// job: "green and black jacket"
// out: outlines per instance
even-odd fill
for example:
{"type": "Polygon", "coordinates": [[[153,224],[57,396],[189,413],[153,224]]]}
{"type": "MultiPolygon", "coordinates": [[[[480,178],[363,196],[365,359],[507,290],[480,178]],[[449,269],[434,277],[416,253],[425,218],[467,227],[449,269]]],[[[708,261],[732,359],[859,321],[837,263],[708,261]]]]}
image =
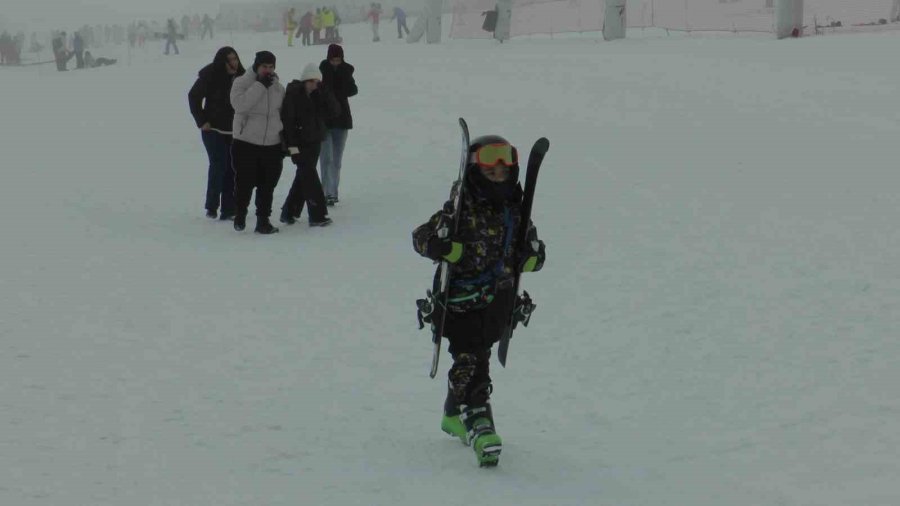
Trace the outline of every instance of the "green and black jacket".
{"type": "MultiPolygon", "coordinates": [[[[450,253],[435,244],[447,243],[436,236],[443,223],[452,229],[452,208],[459,185],[454,185],[451,196],[442,210],[436,213],[424,224],[412,231],[414,249],[421,255],[437,262],[445,260],[451,261],[450,274],[451,285],[449,300],[450,311],[463,311],[482,308],[490,304],[498,291],[511,287],[516,268],[530,257],[536,257],[529,264],[530,271],[539,271],[542,267],[546,256],[543,242],[538,239],[536,228],[530,222],[526,251],[514,251],[514,243],[520,226],[522,194],[521,188],[517,186],[510,199],[501,204],[493,203],[468,190],[463,193],[459,230],[452,240],[462,245],[461,253],[456,247],[450,253]]],[[[435,289],[439,284],[439,269],[435,276],[435,289]]]]}

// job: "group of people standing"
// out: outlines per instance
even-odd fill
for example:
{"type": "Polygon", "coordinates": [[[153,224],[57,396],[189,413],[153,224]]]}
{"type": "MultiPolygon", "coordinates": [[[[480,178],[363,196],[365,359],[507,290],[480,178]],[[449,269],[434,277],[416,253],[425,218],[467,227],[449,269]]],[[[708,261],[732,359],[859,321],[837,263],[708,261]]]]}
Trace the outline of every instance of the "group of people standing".
{"type": "Polygon", "coordinates": [[[327,58],[318,65],[308,64],[299,77],[284,87],[276,73],[276,56],[268,51],[257,52],[251,69],[244,69],[236,50],[225,46],[216,53],[213,62],[202,69],[188,94],[190,110],[198,128],[209,158],[209,166],[205,207],[207,217],[233,221],[235,230],[244,231],[250,201],[255,187],[256,232],[262,234],[276,233],[279,229],[270,222],[275,190],[282,173],[283,159],[288,156],[296,167],[295,178],[281,210],[280,222],[293,225],[307,206],[309,226],[326,226],[332,223],[327,208],[337,203],[343,153],[349,131],[353,125],[348,99],[358,93],[353,66],[344,61],[343,47],[333,44],[328,47],[327,58]],[[315,169],[321,157],[321,178],[315,169]]]}
{"type": "Polygon", "coordinates": [[[293,38],[301,38],[301,44],[307,46],[328,43],[339,43],[341,39],[338,32],[338,27],[341,23],[341,19],[334,8],[322,7],[316,9],[314,14],[310,9],[300,19],[298,23],[295,19],[295,9],[291,8],[284,15],[284,24],[283,33],[288,36],[288,47],[293,47],[293,38]],[[324,38],[321,34],[324,29],[324,38]]]}
{"type": "Polygon", "coordinates": [[[66,32],[60,32],[54,36],[51,44],[58,71],[67,71],[68,62],[74,57],[76,60],[76,69],[92,68],[116,64],[117,60],[103,57],[94,57],[91,52],[85,49],[86,45],[84,38],[79,30],[74,35],[72,41],[72,50],[69,50],[66,41],[66,32]]]}
{"type": "Polygon", "coordinates": [[[197,36],[202,40],[208,35],[211,40],[213,37],[214,20],[208,14],[204,14],[202,20],[198,14],[196,14],[192,18],[185,14],[180,20],[181,30],[186,40],[192,35],[197,36]]]}
{"type": "Polygon", "coordinates": [[[21,63],[21,56],[22,46],[24,43],[24,34],[14,36],[10,35],[7,31],[3,31],[0,35],[0,65],[17,65],[21,63]]]}

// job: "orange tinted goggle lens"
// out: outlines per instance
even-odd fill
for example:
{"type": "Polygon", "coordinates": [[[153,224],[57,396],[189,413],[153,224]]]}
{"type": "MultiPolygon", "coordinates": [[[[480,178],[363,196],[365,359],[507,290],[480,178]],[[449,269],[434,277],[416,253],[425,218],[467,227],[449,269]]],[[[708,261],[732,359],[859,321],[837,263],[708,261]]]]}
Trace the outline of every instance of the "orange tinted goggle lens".
{"type": "Polygon", "coordinates": [[[517,154],[515,148],[508,144],[490,144],[480,147],[476,152],[476,160],[478,164],[487,167],[492,167],[501,163],[507,167],[511,167],[517,163],[517,154]]]}

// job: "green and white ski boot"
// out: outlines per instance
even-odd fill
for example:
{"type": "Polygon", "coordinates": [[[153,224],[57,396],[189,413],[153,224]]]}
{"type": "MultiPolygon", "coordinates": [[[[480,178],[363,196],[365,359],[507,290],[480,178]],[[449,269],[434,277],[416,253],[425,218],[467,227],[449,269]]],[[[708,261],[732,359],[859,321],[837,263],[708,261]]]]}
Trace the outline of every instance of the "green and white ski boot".
{"type": "Polygon", "coordinates": [[[441,430],[451,436],[459,439],[463,444],[468,445],[467,432],[465,427],[458,414],[454,415],[449,415],[445,414],[442,418],[441,425],[441,430]]]}
{"type": "Polygon", "coordinates": [[[480,406],[461,406],[462,411],[459,417],[466,431],[467,443],[473,447],[480,467],[493,467],[498,465],[500,454],[502,450],[502,441],[495,429],[490,404],[480,406]]]}

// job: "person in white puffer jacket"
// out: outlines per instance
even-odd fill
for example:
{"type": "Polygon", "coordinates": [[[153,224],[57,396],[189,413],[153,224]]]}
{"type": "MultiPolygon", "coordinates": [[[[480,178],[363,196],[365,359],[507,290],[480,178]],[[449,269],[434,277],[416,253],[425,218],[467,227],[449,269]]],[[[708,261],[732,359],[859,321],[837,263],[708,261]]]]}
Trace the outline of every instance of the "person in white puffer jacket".
{"type": "Polygon", "coordinates": [[[281,144],[282,125],[280,112],[286,89],[281,85],[275,72],[276,57],[270,51],[257,52],[252,69],[234,80],[230,94],[230,101],[235,111],[233,129],[232,161],[235,173],[235,209],[234,228],[238,231],[244,230],[249,203],[254,187],[256,188],[256,209],[257,223],[255,231],[262,234],[269,234],[278,232],[269,219],[272,210],[273,194],[281,175],[284,155],[281,144]]]}

